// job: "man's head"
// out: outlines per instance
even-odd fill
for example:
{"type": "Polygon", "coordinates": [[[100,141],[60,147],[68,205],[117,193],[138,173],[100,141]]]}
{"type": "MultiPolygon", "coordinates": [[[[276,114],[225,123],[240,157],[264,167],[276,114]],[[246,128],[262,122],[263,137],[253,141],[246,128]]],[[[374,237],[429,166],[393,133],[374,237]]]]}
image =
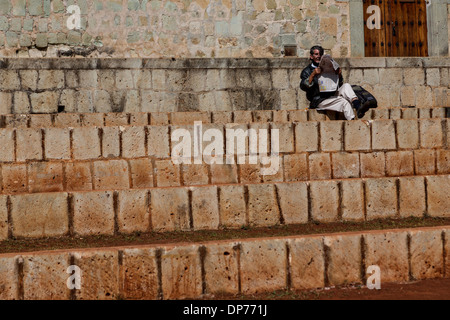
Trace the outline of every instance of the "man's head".
{"type": "Polygon", "coordinates": [[[313,46],[310,50],[310,58],[314,64],[318,65],[320,61],[320,60],[324,53],[324,49],[320,46],[316,45],[317,46],[313,46]]]}

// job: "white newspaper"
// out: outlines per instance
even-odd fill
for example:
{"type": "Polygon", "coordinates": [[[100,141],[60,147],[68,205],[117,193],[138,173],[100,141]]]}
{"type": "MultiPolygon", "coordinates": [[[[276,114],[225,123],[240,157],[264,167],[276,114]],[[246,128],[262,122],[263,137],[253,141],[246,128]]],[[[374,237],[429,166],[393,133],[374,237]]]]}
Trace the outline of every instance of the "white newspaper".
{"type": "Polygon", "coordinates": [[[318,80],[320,92],[333,92],[337,90],[339,83],[339,74],[336,73],[336,70],[340,67],[338,63],[329,55],[325,54],[321,59],[319,66],[323,70],[319,77],[318,80]]]}

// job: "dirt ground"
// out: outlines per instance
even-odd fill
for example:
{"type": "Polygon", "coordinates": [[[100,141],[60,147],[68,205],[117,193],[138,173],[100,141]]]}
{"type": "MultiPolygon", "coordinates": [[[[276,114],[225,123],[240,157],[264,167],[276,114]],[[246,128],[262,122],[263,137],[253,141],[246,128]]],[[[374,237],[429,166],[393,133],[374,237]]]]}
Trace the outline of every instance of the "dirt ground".
{"type": "Polygon", "coordinates": [[[205,297],[205,300],[294,300],[450,300],[450,278],[444,279],[430,279],[405,283],[391,283],[381,284],[381,290],[369,289],[365,286],[357,285],[333,288],[328,288],[316,290],[298,291],[279,291],[268,293],[253,295],[248,295],[232,296],[228,295],[205,297]]]}

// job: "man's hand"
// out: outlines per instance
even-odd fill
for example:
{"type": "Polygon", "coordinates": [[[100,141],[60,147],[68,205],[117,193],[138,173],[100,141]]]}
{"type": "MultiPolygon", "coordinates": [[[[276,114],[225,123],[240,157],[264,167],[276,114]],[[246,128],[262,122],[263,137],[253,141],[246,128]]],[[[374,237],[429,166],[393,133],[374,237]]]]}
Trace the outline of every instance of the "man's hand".
{"type": "Polygon", "coordinates": [[[338,68],[335,72],[337,73],[335,74],[341,75],[342,73],[341,68],[338,68]]]}
{"type": "Polygon", "coordinates": [[[320,67],[316,67],[318,68],[315,68],[313,72],[311,74],[308,80],[310,84],[312,84],[315,76],[320,74],[322,73],[322,69],[320,67]]]}

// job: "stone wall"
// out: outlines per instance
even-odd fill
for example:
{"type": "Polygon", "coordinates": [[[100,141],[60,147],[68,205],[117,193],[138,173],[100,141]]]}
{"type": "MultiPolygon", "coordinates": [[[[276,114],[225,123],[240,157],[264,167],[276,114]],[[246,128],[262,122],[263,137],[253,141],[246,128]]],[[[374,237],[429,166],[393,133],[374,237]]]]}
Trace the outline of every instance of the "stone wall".
{"type": "Polygon", "coordinates": [[[139,57],[281,57],[284,45],[298,45],[297,55],[301,57],[307,56],[307,52],[312,45],[320,43],[335,56],[346,57],[350,55],[349,18],[348,3],[331,0],[167,0],[99,0],[94,1],[80,0],[0,0],[0,53],[5,56],[38,57],[57,57],[59,49],[66,54],[100,56],[139,57]],[[80,7],[81,28],[70,30],[67,23],[72,14],[67,12],[68,7],[74,4],[80,7]]]}
{"type": "MultiPolygon", "coordinates": [[[[306,109],[309,105],[304,92],[299,87],[301,70],[309,63],[307,59],[298,58],[262,59],[107,59],[82,59],[62,58],[22,59],[6,58],[0,61],[0,81],[2,85],[0,92],[0,114],[55,113],[59,111],[84,113],[93,112],[162,112],[185,111],[224,111],[265,109],[274,110],[285,110],[306,109]]],[[[435,107],[450,106],[449,79],[450,59],[440,58],[349,58],[338,59],[346,82],[362,85],[378,99],[380,108],[389,107],[435,107]]]]}

